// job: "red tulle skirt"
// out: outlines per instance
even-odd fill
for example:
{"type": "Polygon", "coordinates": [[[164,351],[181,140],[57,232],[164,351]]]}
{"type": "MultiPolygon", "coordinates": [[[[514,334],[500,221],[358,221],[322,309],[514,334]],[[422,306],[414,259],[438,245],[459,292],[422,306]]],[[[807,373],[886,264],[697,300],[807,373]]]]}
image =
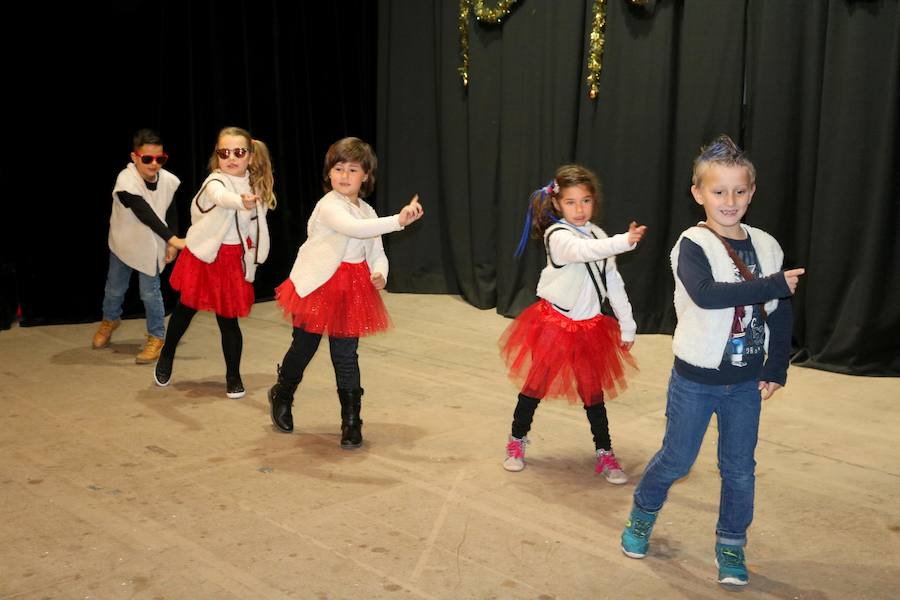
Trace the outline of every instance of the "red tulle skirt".
{"type": "Polygon", "coordinates": [[[186,248],[179,255],[169,280],[171,287],[181,293],[180,299],[181,303],[193,309],[211,311],[225,318],[243,317],[249,314],[255,298],[253,285],[244,278],[242,246],[238,244],[230,245],[222,244],[213,263],[208,264],[200,260],[186,248]]]}
{"type": "Polygon", "coordinates": [[[333,337],[361,337],[387,330],[392,326],[390,319],[379,292],[372,284],[368,264],[364,261],[359,263],[342,263],[328,281],[305,297],[299,297],[291,280],[287,280],[275,289],[276,300],[293,327],[313,333],[326,334],[333,337]]]}
{"type": "Polygon", "coordinates": [[[507,328],[499,340],[502,355],[509,369],[509,377],[520,386],[522,394],[535,398],[566,397],[571,404],[581,400],[587,406],[604,401],[604,395],[614,397],[627,387],[625,380],[626,367],[637,369],[637,364],[631,354],[622,349],[619,327],[616,320],[601,314],[582,322],[570,319],[556,310],[545,300],[541,300],[526,309],[507,328]]]}

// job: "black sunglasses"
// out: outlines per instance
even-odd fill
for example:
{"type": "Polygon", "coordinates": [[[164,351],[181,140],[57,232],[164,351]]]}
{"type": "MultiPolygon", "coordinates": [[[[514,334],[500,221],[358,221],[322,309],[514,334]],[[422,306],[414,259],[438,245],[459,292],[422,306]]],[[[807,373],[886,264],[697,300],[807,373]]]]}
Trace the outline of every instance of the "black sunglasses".
{"type": "Polygon", "coordinates": [[[135,155],[138,156],[143,164],[148,165],[152,163],[155,160],[157,164],[161,166],[165,164],[168,159],[168,155],[164,153],[158,155],[142,154],[135,152],[135,155]]]}

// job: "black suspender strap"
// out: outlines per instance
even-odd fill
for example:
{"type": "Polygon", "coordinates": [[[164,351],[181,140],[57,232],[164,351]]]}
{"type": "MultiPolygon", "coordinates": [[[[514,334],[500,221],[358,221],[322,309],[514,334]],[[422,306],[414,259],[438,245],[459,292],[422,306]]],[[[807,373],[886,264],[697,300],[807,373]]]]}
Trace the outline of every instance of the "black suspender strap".
{"type": "Polygon", "coordinates": [[[563,226],[555,226],[548,229],[544,239],[545,251],[549,260],[551,265],[555,268],[561,268],[566,265],[559,265],[554,262],[550,251],[549,244],[549,240],[551,235],[558,232],[567,229],[563,226]]]}
{"type": "MultiPolygon", "coordinates": [[[[588,262],[584,263],[594,287],[601,307],[601,313],[609,315],[614,314],[608,301],[607,283],[605,271],[606,268],[607,258],[600,261],[588,262]],[[591,266],[593,264],[597,271],[596,276],[591,266]]],[[[566,265],[559,265],[554,262],[549,247],[549,239],[551,235],[561,230],[568,229],[566,226],[561,225],[548,228],[544,241],[546,254],[551,265],[555,268],[561,268],[566,265]]],[[[589,232],[594,239],[599,239],[593,231],[589,232]]]]}

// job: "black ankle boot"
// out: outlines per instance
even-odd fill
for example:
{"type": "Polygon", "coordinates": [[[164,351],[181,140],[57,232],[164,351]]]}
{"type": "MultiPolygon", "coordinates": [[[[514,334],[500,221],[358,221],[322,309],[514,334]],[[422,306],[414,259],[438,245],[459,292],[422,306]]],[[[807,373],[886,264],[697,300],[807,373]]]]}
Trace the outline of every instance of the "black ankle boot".
{"type": "Polygon", "coordinates": [[[279,431],[289,433],[293,431],[293,422],[291,409],[293,402],[293,397],[300,380],[288,380],[282,374],[280,364],[277,368],[278,379],[277,383],[270,388],[268,392],[268,398],[270,405],[270,413],[272,422],[279,431]]]}
{"type": "Polygon", "coordinates": [[[361,400],[364,390],[360,388],[358,389],[339,389],[337,390],[341,406],[341,417],[342,421],[341,432],[341,440],[340,444],[343,449],[352,449],[360,447],[363,441],[361,432],[362,422],[360,416],[361,404],[361,400]]]}

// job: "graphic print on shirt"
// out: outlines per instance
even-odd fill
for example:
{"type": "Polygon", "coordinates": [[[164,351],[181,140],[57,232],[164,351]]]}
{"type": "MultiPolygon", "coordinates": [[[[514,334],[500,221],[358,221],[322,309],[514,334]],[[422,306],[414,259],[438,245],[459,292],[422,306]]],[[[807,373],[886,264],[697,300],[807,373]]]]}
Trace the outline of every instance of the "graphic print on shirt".
{"type": "MultiPolygon", "coordinates": [[[[736,367],[744,367],[748,364],[743,358],[749,355],[755,355],[764,353],[765,330],[761,312],[758,305],[736,307],[729,342],[726,346],[724,360],[736,367]]],[[[753,275],[757,276],[756,254],[751,250],[745,250],[734,247],[735,251],[753,275]]],[[[735,282],[743,280],[736,265],[733,270],[735,282]]]]}

